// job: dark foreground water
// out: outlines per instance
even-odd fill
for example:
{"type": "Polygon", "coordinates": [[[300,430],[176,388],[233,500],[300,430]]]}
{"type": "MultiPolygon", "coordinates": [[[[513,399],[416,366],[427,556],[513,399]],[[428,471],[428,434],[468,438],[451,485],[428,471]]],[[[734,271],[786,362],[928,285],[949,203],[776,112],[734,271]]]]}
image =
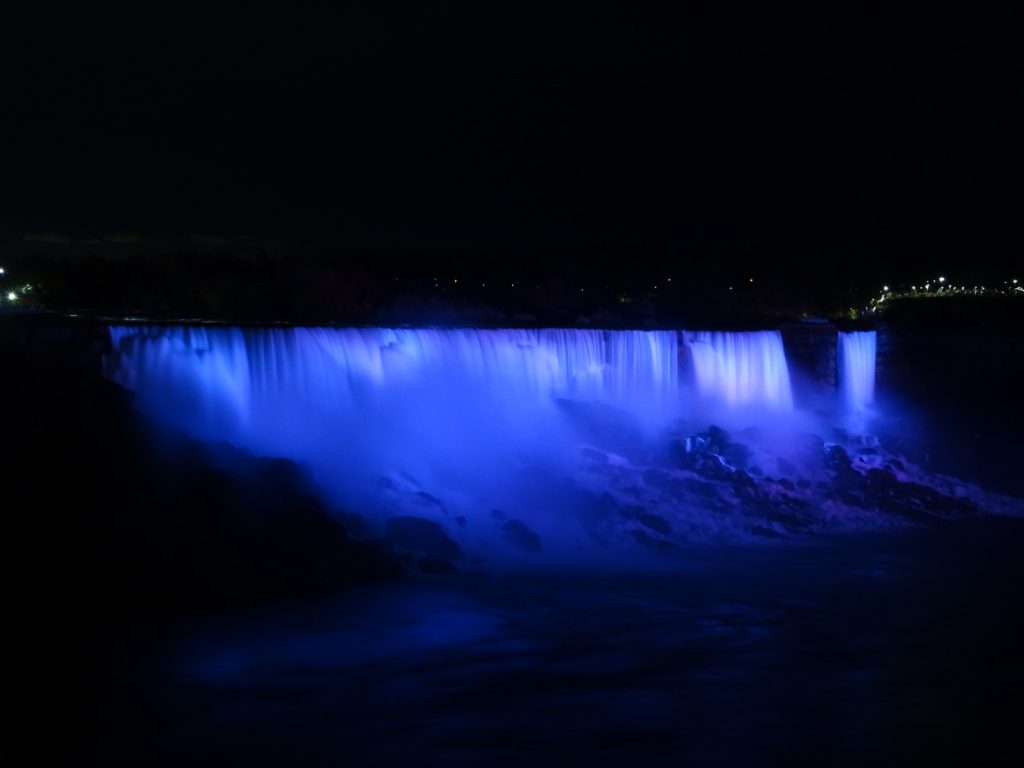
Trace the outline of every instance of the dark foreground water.
{"type": "Polygon", "coordinates": [[[78,690],[55,691],[47,725],[59,735],[87,725],[86,738],[59,737],[53,743],[85,763],[145,765],[647,765],[861,765],[1022,763],[1022,606],[1024,523],[992,518],[911,532],[763,546],[695,549],[662,568],[462,575],[432,582],[401,582],[349,592],[335,598],[184,621],[142,632],[122,631],[93,660],[96,668],[78,690]]]}

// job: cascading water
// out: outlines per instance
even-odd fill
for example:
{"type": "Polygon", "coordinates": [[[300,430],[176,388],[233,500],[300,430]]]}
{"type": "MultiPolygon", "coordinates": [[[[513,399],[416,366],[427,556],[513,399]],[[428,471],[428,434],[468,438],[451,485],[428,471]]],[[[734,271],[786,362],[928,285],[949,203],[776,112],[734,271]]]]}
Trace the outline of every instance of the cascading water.
{"type": "Polygon", "coordinates": [[[248,329],[222,327],[111,326],[111,351],[107,361],[107,375],[138,394],[140,406],[153,417],[203,439],[229,442],[259,453],[296,459],[313,466],[321,483],[341,490],[339,501],[358,483],[353,476],[362,473],[371,479],[395,469],[433,476],[459,474],[476,478],[508,467],[510,455],[556,453],[562,428],[558,399],[600,402],[629,411],[649,423],[666,420],[678,412],[678,335],[674,332],[609,331],[558,329],[526,330],[331,328],[248,329]]]}
{"type": "Polygon", "coordinates": [[[838,338],[839,377],[842,402],[847,413],[853,415],[860,413],[874,401],[876,356],[876,331],[858,331],[856,332],[840,332],[838,338]]]}
{"type": "Polygon", "coordinates": [[[781,335],[779,331],[739,332],[719,332],[701,331],[685,333],[691,359],[697,393],[706,401],[731,408],[742,407],[765,408],[776,411],[792,411],[793,401],[789,373],[781,335]]]}
{"type": "Polygon", "coordinates": [[[516,513],[544,534],[572,517],[567,510],[585,497],[564,494],[563,478],[578,470],[579,447],[595,439],[611,452],[635,450],[637,435],[668,426],[676,417],[687,416],[698,431],[730,407],[746,421],[751,408],[783,413],[792,407],[788,371],[778,332],[681,334],[675,331],[614,331],[563,329],[525,329],[245,328],[198,326],[116,326],[109,328],[111,347],[106,363],[107,375],[136,393],[138,404],[152,419],[206,441],[231,444],[258,454],[299,460],[331,503],[381,516],[411,514],[453,521],[457,513],[488,522],[495,507],[516,513]],[[687,338],[695,381],[680,380],[680,339],[687,338]],[[442,511],[417,507],[444,498],[442,511]]]}

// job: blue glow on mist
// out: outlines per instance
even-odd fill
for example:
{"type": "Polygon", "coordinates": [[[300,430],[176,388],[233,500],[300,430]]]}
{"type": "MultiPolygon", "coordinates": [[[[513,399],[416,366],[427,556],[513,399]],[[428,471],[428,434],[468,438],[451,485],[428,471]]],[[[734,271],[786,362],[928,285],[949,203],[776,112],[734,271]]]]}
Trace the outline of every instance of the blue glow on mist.
{"type": "Polygon", "coordinates": [[[551,522],[528,518],[553,499],[538,499],[515,472],[524,466],[542,469],[556,479],[571,464],[589,429],[616,426],[651,433],[681,418],[705,430],[710,412],[723,410],[786,414],[793,409],[789,375],[779,332],[732,333],[558,329],[243,328],[179,326],[114,326],[110,328],[111,350],[106,362],[108,376],[136,393],[139,406],[150,418],[204,440],[228,443],[260,454],[294,459],[304,464],[333,503],[371,513],[408,514],[409,498],[433,504],[420,490],[443,491],[446,506],[487,515],[494,506],[514,510],[541,531],[551,522]]]}

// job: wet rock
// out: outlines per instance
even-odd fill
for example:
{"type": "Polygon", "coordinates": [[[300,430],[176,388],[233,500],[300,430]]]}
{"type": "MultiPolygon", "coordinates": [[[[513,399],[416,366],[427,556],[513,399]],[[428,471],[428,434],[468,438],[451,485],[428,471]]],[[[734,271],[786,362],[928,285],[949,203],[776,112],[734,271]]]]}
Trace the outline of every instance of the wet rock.
{"type": "Polygon", "coordinates": [[[720,455],[710,453],[704,455],[696,465],[692,468],[695,473],[705,478],[713,480],[726,480],[730,479],[734,470],[720,455]]]}
{"type": "Polygon", "coordinates": [[[642,529],[637,528],[631,530],[631,534],[636,542],[641,545],[659,551],[665,551],[671,549],[673,545],[669,542],[659,538],[653,537],[642,529]]]}
{"type": "Polygon", "coordinates": [[[447,511],[444,504],[441,499],[424,491],[418,491],[416,494],[416,498],[419,504],[430,507],[435,507],[441,511],[446,513],[447,511]]]}
{"type": "Polygon", "coordinates": [[[418,569],[423,573],[433,575],[448,575],[457,571],[456,566],[449,560],[442,557],[427,555],[420,558],[417,564],[418,569]]]}
{"type": "Polygon", "coordinates": [[[767,538],[782,538],[781,534],[773,529],[762,526],[753,526],[750,530],[751,533],[755,535],[767,538]]]}
{"type": "Polygon", "coordinates": [[[459,515],[454,518],[456,523],[461,527],[465,527],[467,521],[466,520],[465,516],[459,515]]]}
{"type": "Polygon", "coordinates": [[[349,535],[357,537],[362,537],[369,534],[369,525],[365,517],[358,513],[343,513],[338,516],[344,528],[349,535]]]}
{"type": "Polygon", "coordinates": [[[463,560],[463,554],[458,544],[449,537],[439,523],[414,516],[400,516],[389,519],[386,528],[388,536],[401,548],[454,561],[463,560]]]}
{"type": "Polygon", "coordinates": [[[634,517],[640,524],[658,533],[665,535],[669,534],[671,530],[671,525],[666,519],[658,515],[647,512],[636,512],[634,517]]]}
{"type": "Polygon", "coordinates": [[[830,445],[825,448],[825,459],[827,468],[836,472],[847,470],[852,467],[852,462],[847,452],[842,446],[836,445],[830,445]]]}
{"type": "Polygon", "coordinates": [[[508,521],[502,528],[505,539],[510,543],[525,551],[534,553],[538,553],[542,550],[541,540],[538,534],[521,521],[513,519],[508,521]]]}
{"type": "Polygon", "coordinates": [[[776,510],[770,510],[765,515],[765,519],[769,521],[781,524],[793,531],[804,527],[804,520],[797,515],[776,510]]]}
{"type": "Polygon", "coordinates": [[[496,509],[492,509],[490,513],[492,518],[499,521],[505,520],[506,516],[505,512],[503,510],[495,508],[496,509]]]}
{"type": "Polygon", "coordinates": [[[685,478],[682,482],[684,490],[697,496],[708,499],[718,496],[718,487],[713,483],[698,479],[689,478],[685,478]]]}
{"type": "Polygon", "coordinates": [[[720,455],[726,462],[734,467],[746,468],[751,452],[747,446],[732,439],[729,433],[713,424],[708,431],[710,442],[709,448],[710,452],[720,455]]]}
{"type": "Polygon", "coordinates": [[[795,484],[790,480],[782,476],[777,482],[779,486],[790,492],[794,492],[796,488],[795,484]]]}
{"type": "Polygon", "coordinates": [[[734,486],[740,486],[753,487],[757,485],[756,481],[742,469],[737,469],[731,474],[730,479],[734,486]]]}
{"type": "Polygon", "coordinates": [[[674,477],[666,471],[658,468],[649,468],[644,471],[642,476],[644,483],[650,487],[658,489],[667,492],[671,492],[676,491],[682,487],[682,480],[674,477]]]}

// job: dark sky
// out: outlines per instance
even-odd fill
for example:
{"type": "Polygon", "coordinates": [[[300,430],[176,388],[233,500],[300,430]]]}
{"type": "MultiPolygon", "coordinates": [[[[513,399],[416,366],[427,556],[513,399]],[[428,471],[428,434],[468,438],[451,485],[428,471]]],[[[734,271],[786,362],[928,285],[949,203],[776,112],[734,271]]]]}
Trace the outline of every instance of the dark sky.
{"type": "Polygon", "coordinates": [[[669,257],[682,264],[727,259],[797,272],[853,263],[884,272],[990,264],[1021,252],[1024,104],[1020,25],[1013,15],[964,15],[962,2],[888,12],[883,16],[844,15],[830,5],[811,17],[724,3],[674,16],[643,15],[629,3],[586,2],[530,16],[511,3],[466,13],[444,3],[396,13],[380,3],[326,5],[318,11],[180,13],[174,3],[103,14],[87,7],[64,13],[7,3],[1,14],[0,235],[8,241],[39,232],[81,236],[123,231],[164,238],[196,233],[323,242],[340,246],[576,254],[630,254],[641,263],[669,257]]]}

